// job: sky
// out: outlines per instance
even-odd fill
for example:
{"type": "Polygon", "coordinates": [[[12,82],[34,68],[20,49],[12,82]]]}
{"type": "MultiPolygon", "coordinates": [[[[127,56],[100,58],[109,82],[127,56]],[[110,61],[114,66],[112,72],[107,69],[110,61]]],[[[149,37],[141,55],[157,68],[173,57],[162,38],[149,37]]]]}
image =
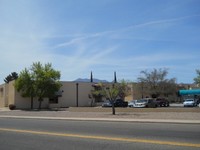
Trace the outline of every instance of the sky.
{"type": "Polygon", "coordinates": [[[141,76],[140,72],[144,70],[150,71],[158,68],[168,69],[168,74],[167,78],[176,78],[178,83],[193,83],[196,76],[196,69],[200,69],[200,0],[98,0],[0,0],[0,84],[4,83],[4,79],[12,72],[20,73],[23,69],[28,68],[35,62],[48,63],[52,63],[53,68],[61,72],[61,81],[72,81],[78,78],[90,78],[90,71],[94,72],[92,77],[113,82],[114,71],[116,71],[118,80],[123,79],[133,81],[137,81],[138,76],[141,76]]]}

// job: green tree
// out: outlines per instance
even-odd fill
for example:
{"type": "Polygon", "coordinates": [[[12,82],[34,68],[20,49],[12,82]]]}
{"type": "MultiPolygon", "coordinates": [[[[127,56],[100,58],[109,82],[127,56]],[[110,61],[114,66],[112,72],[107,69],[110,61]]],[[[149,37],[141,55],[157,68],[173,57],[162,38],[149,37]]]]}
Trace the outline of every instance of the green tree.
{"type": "Polygon", "coordinates": [[[132,82],[125,81],[124,79],[120,81],[118,85],[119,91],[119,97],[123,100],[124,100],[126,96],[131,95],[131,90],[130,85],[132,86],[132,84],[130,84],[132,82]]]}
{"type": "Polygon", "coordinates": [[[169,79],[166,78],[168,74],[168,70],[167,69],[163,69],[159,68],[161,69],[154,69],[151,71],[146,71],[148,70],[141,71],[141,77],[138,78],[139,84],[140,82],[142,86],[142,90],[145,86],[145,90],[147,90],[149,94],[150,95],[154,98],[155,98],[162,95],[164,96],[168,96],[168,95],[173,93],[176,92],[176,82],[175,84],[176,79],[175,78],[169,79]]]}
{"type": "Polygon", "coordinates": [[[114,103],[119,95],[120,91],[119,90],[119,86],[118,88],[117,84],[112,84],[114,85],[107,85],[102,88],[104,96],[107,98],[105,99],[108,99],[112,105],[112,114],[115,115],[115,107],[114,103]]]}
{"type": "Polygon", "coordinates": [[[98,84],[94,84],[92,85],[94,89],[92,91],[91,89],[91,94],[88,95],[91,100],[91,107],[97,102],[102,102],[102,99],[104,96],[102,88],[102,83],[96,83],[98,84]]]}
{"type": "Polygon", "coordinates": [[[37,63],[33,63],[33,64],[29,70],[27,69],[24,70],[20,73],[19,80],[17,80],[15,85],[18,91],[22,91],[22,95],[34,98],[32,97],[37,97],[39,102],[39,104],[38,108],[41,109],[41,105],[44,98],[48,98],[53,97],[55,96],[55,92],[57,92],[61,86],[61,84],[59,80],[60,78],[60,72],[53,69],[51,64],[49,63],[44,65],[44,66],[39,62],[35,62],[37,63]]]}
{"type": "Polygon", "coordinates": [[[196,70],[197,76],[198,77],[194,78],[195,83],[199,86],[200,86],[200,69],[198,69],[196,70]]]}
{"type": "Polygon", "coordinates": [[[31,99],[31,109],[33,109],[33,99],[35,95],[35,93],[34,80],[32,75],[30,71],[26,68],[25,69],[21,71],[18,78],[15,83],[15,87],[18,92],[20,91],[22,96],[25,97],[30,97],[31,99]]]}
{"type": "Polygon", "coordinates": [[[130,90],[128,87],[128,85],[123,79],[121,83],[112,83],[114,84],[108,83],[103,84],[101,83],[97,84],[94,90],[92,90],[92,93],[93,97],[104,97],[108,100],[109,100],[112,105],[112,114],[115,115],[115,106],[114,104],[117,98],[120,98],[124,100],[124,99],[128,92],[128,88],[130,90]]]}

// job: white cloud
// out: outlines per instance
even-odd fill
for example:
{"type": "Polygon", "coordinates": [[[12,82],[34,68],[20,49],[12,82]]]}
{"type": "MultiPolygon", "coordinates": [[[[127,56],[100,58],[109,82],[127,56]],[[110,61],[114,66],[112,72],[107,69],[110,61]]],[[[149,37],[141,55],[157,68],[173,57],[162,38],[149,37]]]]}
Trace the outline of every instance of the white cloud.
{"type": "Polygon", "coordinates": [[[0,83],[4,81],[2,80],[9,74],[14,71],[19,73],[23,69],[30,66],[34,61],[49,62],[49,57],[48,52],[45,48],[45,43],[44,45],[42,36],[47,36],[49,32],[48,29],[44,29],[42,23],[40,19],[36,17],[37,12],[32,8],[31,2],[23,1],[17,1],[19,2],[11,1],[1,1],[0,18],[1,18],[0,23],[0,54],[1,58],[0,69],[1,70],[0,77],[0,83]]]}
{"type": "MultiPolygon", "coordinates": [[[[129,77],[136,72],[140,71],[143,69],[155,67],[155,68],[164,66],[169,67],[173,67],[173,65],[164,63],[168,61],[180,60],[180,61],[194,58],[194,55],[182,55],[175,53],[173,48],[173,54],[169,53],[156,53],[146,54],[139,52],[134,56],[126,56],[120,57],[120,52],[126,52],[123,46],[124,46],[119,39],[129,38],[133,38],[130,45],[134,45],[134,39],[163,40],[152,34],[148,37],[139,29],[166,24],[170,26],[178,21],[184,20],[193,17],[199,17],[200,15],[194,15],[175,18],[151,21],[124,27],[119,29],[93,33],[86,33],[83,31],[77,32],[73,34],[70,31],[70,34],[65,32],[61,35],[63,28],[58,28],[54,22],[54,29],[53,29],[47,25],[49,24],[43,21],[43,12],[40,8],[36,9],[33,0],[32,2],[22,1],[13,3],[4,1],[7,3],[1,3],[0,9],[0,54],[1,58],[0,69],[0,84],[8,74],[14,71],[18,72],[25,68],[30,66],[33,62],[40,61],[43,63],[51,62],[56,69],[61,71],[63,80],[73,80],[79,77],[83,77],[83,74],[93,69],[101,78],[108,77],[111,81],[113,76],[113,71],[121,71],[124,76],[129,77]],[[137,33],[141,37],[132,36],[137,33]],[[117,39],[117,42],[113,41],[117,39]]],[[[138,49],[141,51],[144,49],[138,49]]]]}

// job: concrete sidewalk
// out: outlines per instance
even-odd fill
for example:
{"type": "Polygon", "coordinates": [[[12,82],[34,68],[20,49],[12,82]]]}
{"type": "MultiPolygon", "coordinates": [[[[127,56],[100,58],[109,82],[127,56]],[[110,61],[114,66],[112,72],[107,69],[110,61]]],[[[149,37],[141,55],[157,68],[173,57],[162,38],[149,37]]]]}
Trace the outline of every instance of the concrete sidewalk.
{"type": "Polygon", "coordinates": [[[175,110],[163,111],[165,109],[136,109],[138,110],[130,109],[117,109],[116,111],[116,115],[112,115],[111,110],[112,109],[90,108],[68,108],[60,110],[39,110],[41,111],[35,110],[16,110],[10,111],[9,109],[3,108],[5,109],[0,109],[0,118],[33,119],[38,119],[59,120],[63,120],[84,121],[102,121],[123,122],[128,122],[149,123],[179,123],[196,124],[200,124],[200,114],[199,110],[194,112],[192,108],[190,112],[187,108],[186,111],[175,110]]]}

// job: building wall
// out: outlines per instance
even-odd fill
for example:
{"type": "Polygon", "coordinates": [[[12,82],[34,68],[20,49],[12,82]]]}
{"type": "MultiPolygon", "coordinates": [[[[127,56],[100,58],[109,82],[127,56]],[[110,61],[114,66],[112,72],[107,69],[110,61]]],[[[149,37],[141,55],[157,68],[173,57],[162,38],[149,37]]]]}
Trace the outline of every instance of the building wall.
{"type": "MultiPolygon", "coordinates": [[[[31,98],[29,97],[23,97],[20,95],[22,94],[16,91],[15,92],[15,96],[14,100],[15,98],[14,102],[15,100],[14,104],[16,105],[16,108],[21,109],[27,109],[31,108],[31,98]]],[[[48,108],[49,106],[49,101],[46,97],[42,102],[41,108],[48,108]]],[[[33,101],[33,108],[35,109],[39,107],[39,102],[37,98],[34,98],[33,101]]]]}
{"type": "Polygon", "coordinates": [[[8,85],[7,83],[8,87],[8,94],[7,92],[8,96],[8,106],[11,104],[15,104],[15,94],[14,81],[11,82],[10,81],[8,85]]]}
{"type": "Polygon", "coordinates": [[[5,85],[3,84],[4,85],[0,85],[0,107],[5,107],[5,85]]]}
{"type": "MultiPolygon", "coordinates": [[[[91,91],[93,87],[92,86],[93,83],[89,83],[79,82],[78,85],[78,92],[77,89],[77,83],[75,82],[61,82],[62,86],[60,90],[63,91],[62,94],[62,96],[58,98],[58,103],[52,104],[49,103],[49,99],[47,98],[44,99],[42,103],[42,108],[62,107],[76,107],[77,105],[77,91],[78,93],[78,106],[82,107],[85,106],[90,106],[91,104],[91,100],[88,95],[91,91]]],[[[19,109],[26,109],[31,108],[31,100],[30,98],[26,98],[21,96],[21,93],[17,92],[14,87],[14,81],[13,81],[8,84],[6,84],[0,85],[0,107],[7,107],[10,105],[8,104],[13,104],[19,109]]],[[[33,108],[38,108],[39,104],[37,98],[34,98],[33,104],[33,108]]]]}
{"type": "MultiPolygon", "coordinates": [[[[71,82],[63,81],[61,82],[62,86],[59,91],[62,91],[62,96],[58,98],[58,103],[50,103],[48,98],[45,98],[42,103],[42,108],[52,108],[57,107],[55,108],[68,107],[76,107],[77,105],[80,107],[88,107],[92,105],[92,100],[93,99],[89,98],[89,94],[91,94],[91,90],[95,88],[92,85],[95,83],[85,82],[81,82],[75,83],[77,82],[71,82]]],[[[0,86],[0,92],[2,88],[3,90],[0,94],[0,107],[6,107],[10,105],[8,104],[13,104],[15,105],[17,109],[27,109],[31,108],[31,98],[22,97],[20,93],[15,90],[14,85],[14,81],[8,84],[4,84],[0,86]]],[[[39,104],[37,98],[34,98],[33,103],[33,108],[38,108],[39,104]]],[[[125,99],[127,100],[131,100],[134,98],[130,95],[125,99]]],[[[131,89],[134,90],[134,89],[135,88],[131,89]]]]}
{"type": "Polygon", "coordinates": [[[13,83],[15,82],[11,82],[8,84],[4,84],[0,85],[0,107],[8,107],[10,103],[11,104],[14,104],[14,94],[13,83]]]}
{"type": "Polygon", "coordinates": [[[90,106],[91,102],[91,100],[88,95],[89,93],[90,95],[92,88],[92,84],[94,83],[90,83],[80,82],[79,81],[78,86],[76,82],[61,82],[62,84],[61,90],[63,91],[62,95],[63,96],[59,98],[59,102],[60,106],[65,107],[73,107],[77,106],[77,91],[78,93],[78,106],[90,106]],[[77,85],[78,87],[78,92],[77,89],[77,85]]]}

